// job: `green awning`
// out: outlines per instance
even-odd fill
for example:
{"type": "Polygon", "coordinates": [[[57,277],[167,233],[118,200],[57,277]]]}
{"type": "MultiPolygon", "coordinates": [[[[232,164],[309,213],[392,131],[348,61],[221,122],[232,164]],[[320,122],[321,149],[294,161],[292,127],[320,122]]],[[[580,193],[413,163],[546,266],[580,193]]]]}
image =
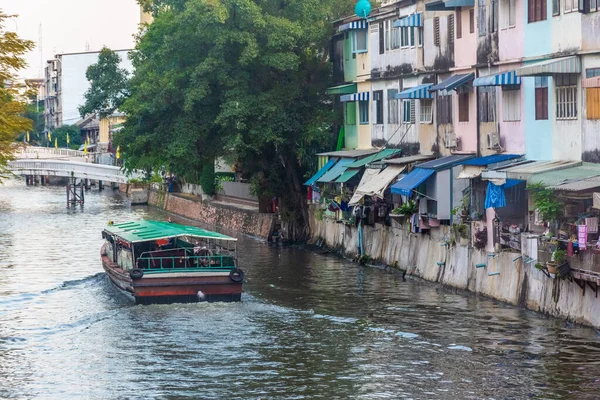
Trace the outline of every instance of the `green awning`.
{"type": "Polygon", "coordinates": [[[332,95],[336,95],[353,94],[357,92],[357,86],[356,82],[351,84],[347,84],[328,88],[327,90],[327,94],[332,95]]]}
{"type": "Polygon", "coordinates": [[[346,170],[335,182],[338,183],[345,183],[353,177],[359,173],[360,169],[348,169],[350,170],[346,170]]]}
{"type": "Polygon", "coordinates": [[[517,69],[515,74],[518,76],[548,76],[558,74],[577,74],[581,73],[581,62],[578,56],[572,56],[570,57],[556,58],[524,66],[517,69]]]}
{"type": "Polygon", "coordinates": [[[401,153],[401,149],[384,149],[384,150],[356,161],[348,166],[348,168],[359,168],[371,163],[392,157],[393,156],[401,153]]]}
{"type": "Polygon", "coordinates": [[[205,230],[201,228],[162,221],[141,220],[139,221],[110,225],[105,228],[105,232],[109,234],[114,235],[130,243],[134,243],[185,236],[209,239],[215,239],[232,241],[236,241],[237,239],[215,232],[205,230]]]}
{"type": "Polygon", "coordinates": [[[580,165],[569,168],[560,169],[552,171],[544,172],[533,175],[528,179],[528,183],[540,183],[546,186],[554,186],[581,180],[584,179],[600,176],[600,164],[584,162],[580,165]]]}

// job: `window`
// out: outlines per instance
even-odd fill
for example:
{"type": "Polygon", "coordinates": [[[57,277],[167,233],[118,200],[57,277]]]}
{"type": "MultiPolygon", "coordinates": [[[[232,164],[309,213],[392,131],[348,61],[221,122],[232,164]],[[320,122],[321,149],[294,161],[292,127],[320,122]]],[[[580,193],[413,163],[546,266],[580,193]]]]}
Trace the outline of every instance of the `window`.
{"type": "Polygon", "coordinates": [[[485,36],[486,34],[486,0],[478,0],[478,28],[479,36],[485,36]]]}
{"type": "Polygon", "coordinates": [[[433,121],[432,109],[433,107],[433,100],[429,99],[420,99],[420,123],[432,123],[433,121]]]}
{"type": "Polygon", "coordinates": [[[564,12],[566,13],[576,11],[578,11],[578,0],[563,0],[564,6],[564,12]]]}
{"type": "Polygon", "coordinates": [[[577,119],[577,74],[563,74],[555,76],[556,90],[556,120],[571,119],[577,119]]]}
{"type": "Polygon", "coordinates": [[[391,25],[390,21],[385,21],[383,22],[384,26],[384,34],[385,50],[389,50],[390,48],[390,33],[391,25]]]}
{"type": "Polygon", "coordinates": [[[437,124],[447,124],[452,123],[452,95],[437,95],[436,100],[437,124]]]}
{"type": "Polygon", "coordinates": [[[470,93],[467,92],[463,93],[459,93],[458,96],[458,118],[459,122],[468,122],[469,120],[469,94],[470,93]]]}
{"type": "Polygon", "coordinates": [[[390,30],[389,45],[386,47],[391,50],[400,48],[400,28],[392,26],[394,22],[399,21],[396,19],[392,21],[387,21],[387,23],[391,26],[390,30]]]}
{"type": "Polygon", "coordinates": [[[586,78],[594,78],[592,77],[600,76],[600,68],[589,68],[591,69],[586,69],[586,78]]]}
{"type": "Polygon", "coordinates": [[[498,4],[497,0],[490,0],[490,10],[491,14],[490,23],[490,32],[493,33],[497,32],[498,28],[498,4]]]}
{"type": "Polygon", "coordinates": [[[470,9],[469,12],[469,30],[471,34],[474,33],[474,28],[475,24],[474,19],[474,9],[470,9]]]}
{"type": "Polygon", "coordinates": [[[479,110],[479,122],[487,123],[496,121],[496,87],[492,86],[487,87],[479,87],[479,104],[478,102],[479,110]]]}
{"type": "Polygon", "coordinates": [[[516,21],[516,17],[515,0],[505,0],[507,1],[500,0],[500,19],[501,29],[505,29],[515,27],[516,21]]]}
{"type": "Polygon", "coordinates": [[[447,16],[447,24],[448,36],[449,44],[453,44],[454,42],[454,15],[452,14],[447,16]]]}
{"type": "Polygon", "coordinates": [[[353,30],[351,33],[352,45],[352,53],[362,53],[367,52],[367,37],[368,31],[365,29],[361,29],[357,30],[353,30]]]}
{"type": "Polygon", "coordinates": [[[507,122],[514,121],[521,121],[521,94],[520,89],[512,89],[508,90],[503,88],[502,95],[503,99],[503,121],[507,122]]]}
{"type": "Polygon", "coordinates": [[[410,46],[413,47],[415,46],[415,32],[414,34],[415,29],[419,29],[415,27],[411,27],[410,29],[409,27],[410,33],[410,46]]]}
{"type": "Polygon", "coordinates": [[[388,107],[388,124],[398,124],[399,120],[398,105],[398,101],[395,97],[398,92],[398,89],[388,89],[387,93],[388,107]]]}
{"type": "Polygon", "coordinates": [[[456,38],[458,39],[462,38],[462,15],[460,10],[459,9],[456,13],[456,38]]]}
{"type": "Polygon", "coordinates": [[[548,77],[535,77],[535,120],[548,120],[548,77]]]}
{"type": "Polygon", "coordinates": [[[383,124],[383,90],[373,91],[373,100],[374,108],[373,112],[375,117],[374,118],[374,123],[377,124],[383,124]]]}
{"type": "Polygon", "coordinates": [[[553,16],[557,16],[560,15],[560,0],[553,0],[553,16]]]}
{"type": "Polygon", "coordinates": [[[359,116],[360,120],[359,121],[361,125],[368,124],[369,122],[369,101],[359,101],[359,116]]]}
{"type": "Polygon", "coordinates": [[[594,119],[600,119],[600,88],[586,88],[586,103],[587,119],[591,120],[594,119]]]}
{"type": "Polygon", "coordinates": [[[379,24],[379,54],[384,54],[385,50],[385,32],[384,23],[382,22],[380,23],[379,24]]]}
{"type": "Polygon", "coordinates": [[[418,33],[418,46],[421,47],[423,46],[423,29],[422,27],[418,27],[414,29],[417,29],[418,33]]]}
{"type": "Polygon", "coordinates": [[[409,124],[414,124],[415,122],[415,102],[414,98],[409,100],[403,100],[403,102],[402,123],[409,124]]]}
{"type": "Polygon", "coordinates": [[[600,10],[600,0],[588,0],[590,1],[589,12],[595,12],[600,10]]]}
{"type": "Polygon", "coordinates": [[[439,17],[434,17],[433,34],[434,42],[434,46],[440,46],[440,32],[439,21],[439,17]]]}
{"type": "Polygon", "coordinates": [[[404,48],[409,46],[409,28],[407,27],[401,27],[400,30],[400,47],[404,48]]]}
{"type": "Polygon", "coordinates": [[[344,106],[345,116],[345,125],[356,125],[356,106],[355,102],[345,102],[345,108],[344,106]]]}
{"type": "Polygon", "coordinates": [[[531,23],[546,20],[547,16],[546,17],[547,11],[546,0],[528,0],[528,22],[531,23]]]}

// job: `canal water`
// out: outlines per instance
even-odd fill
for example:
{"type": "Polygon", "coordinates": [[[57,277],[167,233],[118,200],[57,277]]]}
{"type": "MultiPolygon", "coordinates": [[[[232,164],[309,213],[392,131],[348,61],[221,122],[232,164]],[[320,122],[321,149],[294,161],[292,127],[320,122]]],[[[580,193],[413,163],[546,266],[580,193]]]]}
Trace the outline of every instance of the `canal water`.
{"type": "Polygon", "coordinates": [[[240,266],[248,272],[242,303],[134,306],[118,294],[103,274],[99,256],[102,229],[107,222],[146,218],[166,219],[166,215],[157,209],[128,206],[116,192],[88,192],[84,208],[66,209],[64,187],[26,187],[23,181],[10,180],[0,187],[0,398],[35,399],[128,398],[191,399],[498,399],[600,399],[600,337],[596,331],[411,278],[404,283],[400,277],[378,269],[361,267],[337,258],[296,248],[275,248],[252,238],[240,237],[240,266]]]}

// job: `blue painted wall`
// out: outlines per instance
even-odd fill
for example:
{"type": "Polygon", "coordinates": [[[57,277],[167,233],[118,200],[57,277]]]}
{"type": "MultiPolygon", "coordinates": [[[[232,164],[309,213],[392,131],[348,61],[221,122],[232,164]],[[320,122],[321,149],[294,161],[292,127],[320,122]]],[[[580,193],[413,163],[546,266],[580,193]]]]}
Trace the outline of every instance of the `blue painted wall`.
{"type": "MultiPolygon", "coordinates": [[[[524,2],[525,10],[523,23],[525,28],[524,31],[524,56],[529,57],[550,54],[552,51],[552,0],[547,0],[547,19],[543,21],[528,23],[527,1],[524,2]]],[[[563,5],[561,1],[561,8],[563,5]]]]}
{"type": "Polygon", "coordinates": [[[522,81],[522,88],[524,92],[525,133],[526,157],[532,160],[552,160],[552,131],[554,115],[552,108],[554,102],[553,83],[551,78],[548,79],[548,99],[549,107],[547,120],[535,120],[535,77],[524,77],[522,81]]]}

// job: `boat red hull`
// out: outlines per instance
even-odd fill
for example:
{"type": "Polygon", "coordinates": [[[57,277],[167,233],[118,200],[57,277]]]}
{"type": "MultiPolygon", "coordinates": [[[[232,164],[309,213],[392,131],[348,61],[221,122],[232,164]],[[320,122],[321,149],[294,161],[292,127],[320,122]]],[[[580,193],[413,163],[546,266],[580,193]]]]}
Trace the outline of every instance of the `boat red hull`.
{"type": "Polygon", "coordinates": [[[241,301],[242,283],[232,281],[228,275],[206,276],[189,276],[169,277],[168,275],[164,277],[155,275],[142,277],[141,279],[133,280],[128,273],[109,260],[106,256],[102,256],[103,268],[114,285],[119,289],[135,299],[136,304],[146,304],[209,301],[241,301]],[[198,295],[199,291],[203,294],[202,299],[198,295]]]}

